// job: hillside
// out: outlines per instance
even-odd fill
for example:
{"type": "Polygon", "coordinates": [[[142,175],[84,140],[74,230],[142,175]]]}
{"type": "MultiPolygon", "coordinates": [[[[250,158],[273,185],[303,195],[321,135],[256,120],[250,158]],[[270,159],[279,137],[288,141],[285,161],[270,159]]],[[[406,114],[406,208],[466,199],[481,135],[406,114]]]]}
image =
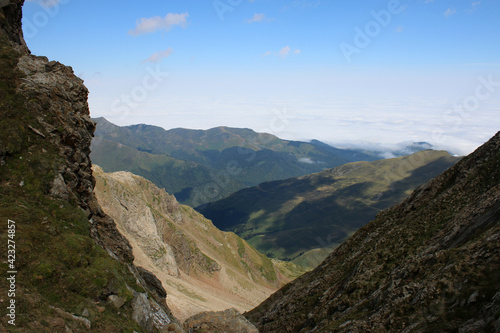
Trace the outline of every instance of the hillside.
{"type": "Polygon", "coordinates": [[[87,101],[88,92],[81,79],[75,76],[72,69],[58,62],[31,55],[24,41],[21,26],[23,0],[1,1],[0,8],[0,212],[1,269],[3,277],[0,283],[0,302],[2,306],[0,332],[150,332],[170,326],[177,321],[166,305],[164,291],[152,274],[133,265],[134,259],[130,245],[117,230],[114,221],[100,209],[93,192],[94,182],[89,156],[91,138],[96,125],[90,119],[87,101]]]}
{"type": "Polygon", "coordinates": [[[263,332],[497,332],[500,325],[500,131],[488,142],[441,175],[418,188],[403,202],[378,214],[375,220],[359,230],[328,257],[320,266],[287,285],[246,315],[263,332]]]}
{"type": "Polygon", "coordinates": [[[92,160],[106,171],[129,171],[147,178],[176,196],[179,201],[193,207],[222,198],[247,186],[253,186],[263,182],[303,175],[316,172],[353,161],[374,160],[374,157],[357,151],[337,149],[317,141],[311,143],[283,140],[273,135],[265,133],[257,133],[249,129],[219,127],[207,130],[197,130],[179,129],[165,130],[159,127],[148,125],[117,126],[102,118],[96,118],[97,126],[96,137],[92,145],[92,160]],[[175,181],[177,175],[191,180],[183,187],[175,181]],[[148,153],[147,162],[137,162],[135,158],[146,156],[142,153],[148,153]],[[163,163],[165,156],[169,156],[169,162],[163,163]]]}
{"type": "Polygon", "coordinates": [[[104,173],[99,167],[94,166],[94,174],[96,178],[95,192],[98,200],[104,211],[116,221],[119,230],[131,243],[135,258],[134,263],[151,271],[160,279],[168,294],[167,301],[177,319],[183,320],[202,311],[218,311],[234,308],[243,311],[253,308],[284,284],[304,271],[290,263],[273,262],[234,234],[220,231],[208,220],[188,206],[179,205],[175,198],[145,179],[127,172],[104,173]]]}
{"type": "Polygon", "coordinates": [[[211,220],[220,229],[234,232],[248,241],[260,251],[270,256],[295,262],[307,267],[313,267],[320,263],[333,249],[344,241],[351,234],[374,218],[378,212],[401,201],[418,186],[444,171],[459,160],[445,152],[426,150],[404,157],[368,162],[355,162],[317,173],[296,178],[264,183],[254,187],[241,190],[221,200],[197,207],[198,211],[211,220]]]}
{"type": "Polygon", "coordinates": [[[244,187],[242,183],[227,177],[222,177],[215,171],[198,163],[178,159],[165,155],[148,153],[129,146],[99,138],[94,138],[92,146],[92,159],[108,172],[127,171],[145,178],[155,183],[159,188],[164,188],[181,202],[192,205],[199,197],[201,203],[206,200],[201,197],[212,200],[220,199],[244,187]]]}

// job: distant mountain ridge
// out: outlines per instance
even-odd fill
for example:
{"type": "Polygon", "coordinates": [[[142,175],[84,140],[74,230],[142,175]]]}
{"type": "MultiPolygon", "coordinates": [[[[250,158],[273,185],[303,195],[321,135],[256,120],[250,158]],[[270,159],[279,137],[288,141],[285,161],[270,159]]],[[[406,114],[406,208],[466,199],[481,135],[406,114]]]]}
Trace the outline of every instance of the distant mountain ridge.
{"type": "Polygon", "coordinates": [[[129,171],[147,178],[176,196],[179,201],[195,206],[222,198],[237,190],[264,182],[308,174],[320,171],[350,162],[364,160],[370,161],[377,158],[358,151],[337,149],[317,141],[309,143],[305,142],[284,140],[268,133],[257,133],[250,129],[219,127],[206,130],[171,129],[165,130],[159,127],[144,124],[121,127],[113,124],[103,118],[95,118],[97,127],[92,147],[92,159],[108,172],[117,171],[129,171]],[[185,186],[175,184],[180,177],[187,180],[185,186]],[[143,159],[150,162],[139,162],[137,158],[143,159]],[[165,162],[165,155],[170,159],[165,162]]]}
{"type": "Polygon", "coordinates": [[[405,201],[380,213],[374,220],[359,230],[316,268],[288,284],[246,315],[262,332],[475,332],[499,332],[500,325],[500,131],[492,139],[442,174],[416,189],[405,201]]]}
{"type": "Polygon", "coordinates": [[[202,214],[213,221],[215,225],[223,230],[235,232],[261,251],[273,257],[288,260],[303,256],[295,260],[306,266],[315,266],[334,248],[356,230],[372,220],[380,210],[387,208],[401,201],[418,186],[444,171],[459,160],[443,151],[425,150],[409,156],[370,162],[354,162],[317,173],[289,179],[262,183],[255,187],[243,189],[221,200],[197,207],[202,214]]]}

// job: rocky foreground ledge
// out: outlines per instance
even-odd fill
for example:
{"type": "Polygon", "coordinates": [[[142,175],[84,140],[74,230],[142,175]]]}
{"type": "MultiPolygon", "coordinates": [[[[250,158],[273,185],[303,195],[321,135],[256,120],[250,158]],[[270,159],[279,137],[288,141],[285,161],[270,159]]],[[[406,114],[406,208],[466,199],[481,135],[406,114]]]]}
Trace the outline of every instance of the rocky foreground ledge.
{"type": "MultiPolygon", "coordinates": [[[[24,41],[21,24],[23,0],[0,0],[0,111],[2,118],[0,125],[0,198],[1,240],[5,245],[11,234],[11,243],[15,237],[17,255],[10,268],[4,260],[8,255],[2,251],[2,271],[17,271],[10,284],[0,283],[0,305],[13,304],[9,316],[0,316],[0,331],[33,332],[184,332],[182,325],[172,314],[165,301],[167,294],[160,281],[148,271],[133,264],[134,257],[129,242],[118,231],[114,221],[101,210],[94,193],[95,180],[89,155],[95,124],[91,119],[87,102],[88,92],[81,79],[74,75],[72,68],[42,56],[32,55],[24,41]],[[8,234],[6,220],[16,231],[8,234]]],[[[205,321],[210,321],[208,332],[224,329],[233,332],[256,332],[255,328],[238,313],[232,310],[221,314],[201,315],[187,324],[186,331],[191,332],[205,321]]]]}

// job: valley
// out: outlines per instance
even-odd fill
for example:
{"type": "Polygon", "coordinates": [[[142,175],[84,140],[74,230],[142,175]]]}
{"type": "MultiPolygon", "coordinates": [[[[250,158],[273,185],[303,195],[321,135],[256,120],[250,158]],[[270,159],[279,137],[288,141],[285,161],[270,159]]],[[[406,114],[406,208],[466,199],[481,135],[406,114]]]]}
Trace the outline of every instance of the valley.
{"type": "Polygon", "coordinates": [[[127,172],[104,173],[100,167],[94,165],[95,190],[98,201],[104,211],[115,220],[118,229],[131,243],[135,259],[134,264],[154,273],[161,281],[168,294],[167,302],[174,315],[182,321],[203,311],[219,311],[234,307],[243,312],[254,307],[283,285],[302,274],[305,270],[293,264],[269,259],[233,233],[220,231],[208,220],[188,206],[180,205],[175,198],[145,179],[127,172]]]}
{"type": "Polygon", "coordinates": [[[384,332],[494,332],[499,329],[500,291],[500,167],[500,131],[493,138],[445,172],[418,188],[403,202],[383,211],[371,222],[362,228],[336,249],[316,268],[285,286],[252,311],[245,314],[258,328],[260,332],[384,332]]]}
{"type": "Polygon", "coordinates": [[[271,257],[292,261],[310,269],[320,263],[332,250],[343,242],[359,228],[371,221],[381,211],[401,201],[421,184],[444,171],[460,159],[442,151],[425,150],[407,156],[370,162],[354,162],[321,172],[285,180],[263,183],[257,186],[241,190],[221,200],[197,207],[202,214],[213,221],[216,226],[223,230],[232,231],[247,240],[260,251],[271,257]]]}
{"type": "MultiPolygon", "coordinates": [[[[333,12],[342,16],[334,22],[350,29],[363,14],[358,7],[375,14],[370,4],[350,4],[297,2],[285,8],[274,2],[247,2],[224,13],[201,10],[188,2],[142,3],[119,6],[112,1],[99,3],[99,10],[85,2],[2,0],[0,4],[0,237],[0,269],[10,278],[0,281],[0,333],[52,333],[121,332],[126,333],[391,332],[500,332],[500,131],[486,141],[483,130],[494,126],[495,99],[482,99],[494,94],[495,83],[490,76],[455,108],[479,101],[473,117],[460,118],[460,126],[451,126],[452,113],[440,114],[443,101],[450,101],[452,87],[443,88],[444,94],[425,100],[414,88],[446,82],[435,66],[431,80],[414,82],[405,72],[395,86],[388,66],[373,82],[362,75],[363,62],[333,68],[360,71],[355,76],[302,77],[319,58],[309,58],[319,30],[311,31],[333,12]],[[214,32],[231,31],[251,46],[249,35],[258,36],[259,43],[299,21],[306,23],[294,37],[303,46],[287,46],[252,55],[239,53],[234,63],[219,62],[226,69],[255,72],[254,91],[244,89],[250,76],[230,74],[228,82],[237,104],[227,103],[218,66],[194,56],[200,50],[210,59],[211,47],[229,54],[242,46],[225,35],[214,44],[214,32]],[[378,141],[338,148],[319,140],[283,139],[299,125],[313,137],[324,127],[343,140],[378,137],[373,133],[416,139],[387,150],[378,141]],[[279,136],[236,126],[250,126],[251,121],[274,122],[265,108],[287,100],[294,105],[294,124],[288,123],[279,136]],[[164,118],[170,123],[195,124],[192,129],[141,124],[120,126],[93,114],[112,115],[123,100],[129,102],[121,120],[164,118]],[[75,61],[75,69],[29,50],[26,40],[38,47],[75,61]],[[434,146],[459,147],[475,151],[461,158],[434,146]],[[161,62],[174,72],[169,76],[151,84],[152,74],[164,73],[161,62]],[[145,56],[147,46],[156,48],[166,40],[170,48],[145,56]],[[395,97],[394,86],[411,95],[410,99],[395,97]],[[390,91],[390,103],[378,103],[385,88],[390,91]],[[347,103],[337,98],[350,90],[355,96],[347,103]],[[165,8],[183,8],[184,12],[164,14],[165,8]],[[257,12],[258,8],[273,10],[273,17],[257,12]],[[294,92],[309,102],[296,104],[294,92]],[[288,82],[276,80],[279,70],[288,82]],[[85,85],[99,88],[95,96],[85,85]],[[366,106],[361,98],[374,95],[366,106]],[[178,94],[188,87],[188,98],[178,94]],[[161,40],[152,36],[162,29],[161,40]],[[326,92],[329,99],[316,99],[326,92]]],[[[483,8],[494,14],[495,4],[476,2],[469,8],[441,10],[440,18],[456,30],[459,14],[489,20],[483,8]]],[[[377,46],[355,56],[370,59],[386,41],[395,41],[413,28],[409,23],[385,31],[377,46]]],[[[432,25],[430,12],[441,4],[416,2],[408,6],[414,15],[442,33],[442,25],[432,25]],[[414,9],[425,6],[425,16],[414,9]]],[[[478,60],[487,69],[489,59],[460,58],[462,52],[455,52],[460,64],[478,60]]],[[[318,69],[328,75],[333,63],[320,63],[318,69]]],[[[466,25],[470,35],[482,37],[474,25],[466,25]]]]}

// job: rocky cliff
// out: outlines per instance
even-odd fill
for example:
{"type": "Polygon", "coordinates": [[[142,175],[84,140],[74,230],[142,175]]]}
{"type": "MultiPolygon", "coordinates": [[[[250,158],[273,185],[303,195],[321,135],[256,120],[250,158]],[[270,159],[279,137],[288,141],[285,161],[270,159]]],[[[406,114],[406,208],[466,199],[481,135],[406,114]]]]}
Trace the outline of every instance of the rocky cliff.
{"type": "Polygon", "coordinates": [[[291,263],[272,261],[234,234],[220,231],[208,220],[189,206],[180,205],[174,197],[144,178],[126,172],[104,173],[101,168],[94,166],[94,174],[96,178],[96,195],[103,210],[115,220],[120,231],[132,244],[136,265],[146,268],[155,273],[162,282],[169,295],[167,301],[175,316],[181,320],[204,311],[219,311],[234,307],[241,311],[249,310],[257,305],[284,284],[304,271],[291,263]]]}
{"type": "MultiPolygon", "coordinates": [[[[15,259],[8,263],[7,246],[2,246],[2,272],[16,270],[15,282],[7,286],[4,279],[0,285],[0,303],[16,303],[15,322],[18,332],[98,331],[118,331],[126,329],[141,331],[153,331],[176,321],[166,305],[164,290],[151,273],[136,268],[132,262],[134,258],[130,244],[118,231],[113,220],[102,211],[93,193],[95,183],[89,157],[91,141],[96,124],[90,119],[87,98],[88,92],[81,79],[75,76],[71,68],[46,58],[32,55],[23,40],[21,26],[23,0],[0,1],[0,202],[0,224],[2,245],[9,240],[15,242],[15,259]],[[15,233],[7,233],[7,227],[15,224],[15,233]],[[14,293],[6,292],[14,287],[14,293]]],[[[13,327],[2,311],[0,330],[4,331],[13,327]]]]}
{"type": "Polygon", "coordinates": [[[441,175],[415,190],[404,202],[380,213],[376,219],[361,229],[332,253],[320,266],[287,285],[246,315],[262,332],[500,332],[500,131],[488,142],[441,175]]]}

